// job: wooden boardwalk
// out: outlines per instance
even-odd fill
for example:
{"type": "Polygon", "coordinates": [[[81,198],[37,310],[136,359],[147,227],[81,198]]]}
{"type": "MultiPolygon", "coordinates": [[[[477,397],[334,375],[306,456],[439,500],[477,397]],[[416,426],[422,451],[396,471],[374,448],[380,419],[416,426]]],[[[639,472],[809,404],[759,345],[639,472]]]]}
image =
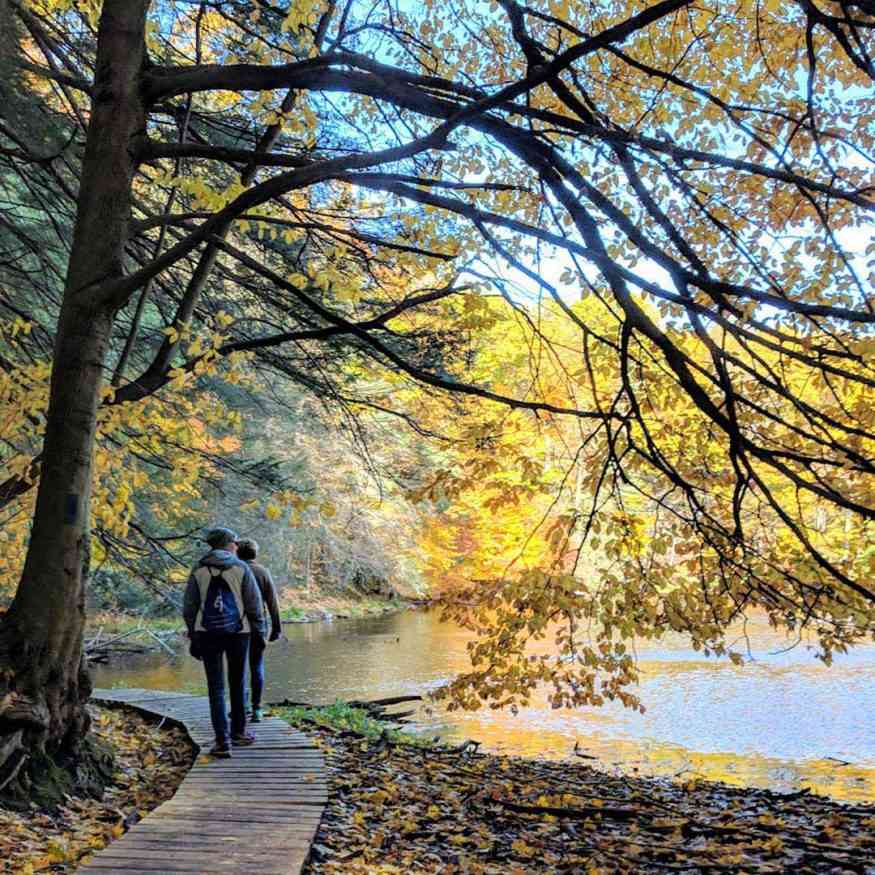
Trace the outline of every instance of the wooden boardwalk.
{"type": "MultiPolygon", "coordinates": [[[[247,873],[266,875],[297,875],[306,860],[327,799],[328,783],[324,757],[309,738],[278,718],[268,718],[250,728],[259,741],[250,747],[235,748],[232,760],[211,759],[202,753],[174,795],[77,870],[88,875],[129,875],[247,873]]],[[[148,713],[175,720],[186,728],[194,743],[206,752],[214,741],[207,697],[150,690],[95,690],[92,698],[110,703],[126,703],[148,713]]]]}

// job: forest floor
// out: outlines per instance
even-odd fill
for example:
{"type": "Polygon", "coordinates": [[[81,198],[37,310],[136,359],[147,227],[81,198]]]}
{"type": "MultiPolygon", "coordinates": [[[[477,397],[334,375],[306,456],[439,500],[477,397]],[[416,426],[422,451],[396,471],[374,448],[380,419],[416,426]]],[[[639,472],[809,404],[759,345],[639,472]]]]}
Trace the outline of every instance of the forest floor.
{"type": "Polygon", "coordinates": [[[53,812],[35,808],[22,812],[0,808],[0,872],[27,875],[37,872],[70,873],[75,871],[83,857],[106,845],[155,807],[172,796],[193,762],[194,749],[186,734],[178,728],[159,726],[129,709],[111,709],[92,706],[91,710],[95,734],[115,750],[115,774],[102,799],[67,797],[64,804],[53,812]]]}
{"type": "MultiPolygon", "coordinates": [[[[479,753],[474,743],[449,748],[390,727],[369,711],[339,703],[325,708],[277,708],[275,713],[313,733],[328,759],[331,776],[330,798],[305,871],[309,875],[572,875],[603,873],[856,873],[875,874],[875,805],[846,805],[805,792],[784,795],[696,780],[674,781],[609,774],[580,761],[547,761],[479,753]]],[[[173,793],[193,760],[193,748],[182,731],[156,726],[128,709],[94,709],[95,732],[116,749],[116,778],[102,801],[72,797],[56,812],[33,810],[23,813],[0,809],[0,871],[28,875],[35,872],[73,873],[83,856],[105,845],[173,793]]]]}
{"type": "Polygon", "coordinates": [[[338,704],[327,709],[281,709],[280,715],[317,733],[333,774],[330,800],[306,870],[307,875],[400,875],[415,872],[419,875],[530,875],[552,873],[758,873],[875,873],[875,804],[848,806],[805,792],[786,795],[695,780],[680,782],[609,774],[580,762],[555,762],[478,753],[474,744],[452,749],[425,743],[419,738],[392,731],[358,711],[338,704]]]}

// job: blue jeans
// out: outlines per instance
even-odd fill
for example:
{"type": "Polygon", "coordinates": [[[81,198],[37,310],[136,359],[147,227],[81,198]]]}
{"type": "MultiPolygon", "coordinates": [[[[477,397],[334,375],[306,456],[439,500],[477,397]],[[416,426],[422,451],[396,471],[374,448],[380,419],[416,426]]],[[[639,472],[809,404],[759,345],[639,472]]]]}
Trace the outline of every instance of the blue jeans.
{"type": "Polygon", "coordinates": [[[265,677],[264,662],[264,656],[266,648],[264,641],[258,637],[252,637],[249,650],[249,659],[251,690],[251,705],[253,710],[261,707],[262,697],[265,677]]]}
{"type": "Polygon", "coordinates": [[[227,744],[229,740],[229,726],[225,706],[225,678],[224,661],[227,656],[229,696],[231,708],[230,735],[243,734],[246,724],[244,698],[246,664],[249,642],[249,634],[199,632],[205,672],[207,680],[212,724],[218,744],[227,744]]]}

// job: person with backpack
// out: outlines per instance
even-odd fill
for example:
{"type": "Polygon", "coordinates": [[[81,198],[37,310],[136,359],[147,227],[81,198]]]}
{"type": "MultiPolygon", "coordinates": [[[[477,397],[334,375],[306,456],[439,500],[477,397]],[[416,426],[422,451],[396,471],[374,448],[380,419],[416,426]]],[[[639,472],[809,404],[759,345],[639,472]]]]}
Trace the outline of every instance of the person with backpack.
{"type": "MultiPolygon", "coordinates": [[[[271,620],[270,642],[276,641],[282,633],[282,622],[279,611],[277,594],[269,569],[255,562],[258,551],[258,544],[254,539],[248,538],[239,541],[237,556],[248,564],[256,580],[266,611],[271,620]]],[[[263,718],[261,703],[265,677],[264,672],[265,637],[267,621],[266,615],[261,638],[253,637],[250,642],[249,659],[252,717],[251,721],[258,724],[263,718]]]]}
{"type": "Polygon", "coordinates": [[[192,570],[185,590],[183,616],[189,631],[192,655],[203,660],[207,680],[211,718],[217,742],[209,753],[215,757],[228,758],[232,756],[232,745],[248,745],[255,742],[255,736],[246,732],[246,719],[244,698],[246,663],[251,637],[263,641],[263,620],[262,599],[256,580],[248,565],[237,557],[237,535],[229,529],[220,527],[209,530],[204,539],[211,549],[192,570]],[[228,681],[231,710],[230,728],[225,708],[225,659],[228,663],[228,681]]]}

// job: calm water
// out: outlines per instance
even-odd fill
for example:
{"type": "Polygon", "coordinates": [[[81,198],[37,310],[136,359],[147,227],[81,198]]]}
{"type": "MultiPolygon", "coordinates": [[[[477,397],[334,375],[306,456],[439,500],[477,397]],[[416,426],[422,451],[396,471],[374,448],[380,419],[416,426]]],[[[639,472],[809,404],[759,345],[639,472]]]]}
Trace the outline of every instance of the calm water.
{"type": "MultiPolygon", "coordinates": [[[[613,705],[598,709],[553,710],[543,702],[514,714],[486,709],[475,713],[446,713],[440,704],[420,707],[417,720],[422,731],[455,739],[472,738],[482,742],[484,749],[554,758],[570,757],[577,741],[580,750],[597,757],[605,768],[650,775],[698,775],[727,782],[790,791],[805,786],[843,800],[875,800],[875,644],[836,658],[831,668],[822,665],[805,645],[777,654],[791,643],[765,626],[751,625],[748,630],[755,661],[738,668],[725,660],[705,659],[676,637],[638,646],[642,677],[638,693],[648,710],[643,716],[613,705]]],[[[384,617],[285,627],[288,639],[269,647],[266,700],[290,699],[318,703],[354,698],[376,698],[407,693],[428,693],[465,667],[468,632],[440,621],[434,613],[410,611],[384,617]]],[[[202,666],[186,654],[173,661],[154,654],[95,668],[95,685],[204,690],[202,666]]]]}

